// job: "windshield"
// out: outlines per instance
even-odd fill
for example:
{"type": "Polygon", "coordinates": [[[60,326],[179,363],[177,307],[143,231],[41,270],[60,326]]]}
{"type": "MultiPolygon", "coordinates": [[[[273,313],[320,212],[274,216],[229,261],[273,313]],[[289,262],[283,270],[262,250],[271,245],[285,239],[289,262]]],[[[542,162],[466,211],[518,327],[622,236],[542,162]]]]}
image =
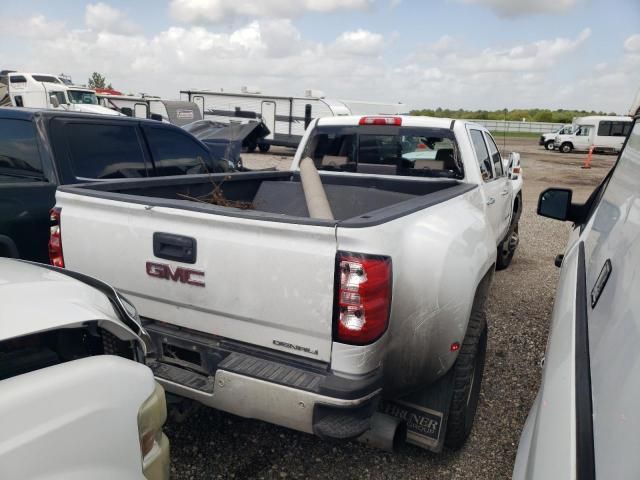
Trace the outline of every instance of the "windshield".
{"type": "Polygon", "coordinates": [[[462,170],[457,159],[455,138],[453,132],[447,129],[408,127],[389,127],[322,126],[315,129],[306,146],[303,156],[312,158],[318,169],[387,175],[438,177],[463,178],[462,170]]]}
{"type": "Polygon", "coordinates": [[[70,102],[74,104],[91,104],[96,105],[98,104],[98,100],[95,93],[90,91],[72,90],[67,90],[70,102]]]}

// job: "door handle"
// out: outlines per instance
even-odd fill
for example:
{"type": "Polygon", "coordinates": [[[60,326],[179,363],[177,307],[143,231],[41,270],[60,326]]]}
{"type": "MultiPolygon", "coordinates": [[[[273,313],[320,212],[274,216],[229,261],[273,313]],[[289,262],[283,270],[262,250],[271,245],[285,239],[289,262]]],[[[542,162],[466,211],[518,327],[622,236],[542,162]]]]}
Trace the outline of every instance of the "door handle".
{"type": "Polygon", "coordinates": [[[508,190],[504,190],[501,192],[501,196],[507,196],[509,192],[508,190]]]}
{"type": "Polygon", "coordinates": [[[491,197],[487,200],[486,204],[489,205],[491,205],[495,203],[495,198],[491,197]]]}
{"type": "Polygon", "coordinates": [[[153,248],[154,256],[159,258],[192,264],[196,263],[197,245],[195,238],[160,232],[153,233],[153,248]]]}

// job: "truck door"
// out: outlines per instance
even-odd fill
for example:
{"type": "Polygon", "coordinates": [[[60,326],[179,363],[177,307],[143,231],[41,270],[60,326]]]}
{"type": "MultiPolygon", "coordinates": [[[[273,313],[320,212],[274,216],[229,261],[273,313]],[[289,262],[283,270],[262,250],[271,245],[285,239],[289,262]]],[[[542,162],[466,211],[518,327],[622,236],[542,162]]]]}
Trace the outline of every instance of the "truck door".
{"type": "Polygon", "coordinates": [[[276,103],[272,101],[263,101],[261,104],[261,112],[262,120],[269,129],[270,133],[264,138],[267,140],[273,140],[275,135],[276,109],[276,103]]]}
{"type": "Polygon", "coordinates": [[[483,181],[482,189],[484,193],[484,198],[487,217],[493,228],[495,235],[496,245],[500,243],[507,232],[510,212],[510,194],[511,190],[506,177],[502,171],[502,163],[494,143],[491,141],[500,167],[494,166],[494,158],[490,155],[488,146],[482,131],[478,129],[469,129],[472,143],[480,169],[483,181]]]}

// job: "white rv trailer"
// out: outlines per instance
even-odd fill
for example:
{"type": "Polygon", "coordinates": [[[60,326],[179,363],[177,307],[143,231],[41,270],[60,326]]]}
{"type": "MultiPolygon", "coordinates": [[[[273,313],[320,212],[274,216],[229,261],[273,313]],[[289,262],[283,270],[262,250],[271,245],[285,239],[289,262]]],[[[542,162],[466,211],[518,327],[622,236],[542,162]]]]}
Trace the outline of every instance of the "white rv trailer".
{"type": "Polygon", "coordinates": [[[124,113],[122,109],[129,113],[126,109],[130,109],[131,116],[138,118],[149,118],[149,106],[147,101],[148,100],[141,96],[127,95],[119,95],[103,93],[97,93],[97,97],[100,105],[104,107],[124,113]]]}
{"type": "Polygon", "coordinates": [[[119,113],[100,106],[94,90],[84,87],[69,85],[62,82],[57,75],[5,71],[0,73],[0,106],[8,106],[38,108],[50,108],[89,113],[119,115],[119,113]]]}
{"type": "Polygon", "coordinates": [[[613,152],[617,153],[621,150],[625,140],[631,130],[633,118],[626,116],[587,116],[575,118],[574,123],[573,133],[556,135],[554,142],[554,148],[564,153],[568,153],[573,150],[586,151],[593,147],[594,151],[613,152]]]}
{"type": "Polygon", "coordinates": [[[357,115],[397,115],[407,111],[403,103],[383,103],[341,100],[325,98],[320,92],[309,90],[305,96],[277,96],[254,93],[250,89],[244,88],[242,93],[218,92],[207,90],[181,90],[181,97],[197,104],[202,112],[205,119],[226,122],[233,121],[244,123],[253,120],[262,120],[270,130],[270,134],[259,142],[260,151],[267,151],[270,145],[297,147],[307,126],[312,119],[317,117],[357,115]]]}
{"type": "Polygon", "coordinates": [[[164,100],[159,97],[151,96],[116,95],[105,93],[99,93],[98,98],[101,105],[106,107],[136,118],[149,118],[182,126],[202,119],[202,113],[198,106],[192,102],[177,100],[164,100]]]}

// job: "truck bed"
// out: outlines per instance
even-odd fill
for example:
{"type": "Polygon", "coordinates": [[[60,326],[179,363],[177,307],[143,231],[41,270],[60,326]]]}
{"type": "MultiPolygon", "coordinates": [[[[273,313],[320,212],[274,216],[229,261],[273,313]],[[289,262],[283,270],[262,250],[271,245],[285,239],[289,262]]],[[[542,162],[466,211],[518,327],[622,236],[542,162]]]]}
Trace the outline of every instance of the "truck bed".
{"type": "Polygon", "coordinates": [[[199,175],[137,179],[127,179],[64,187],[59,190],[85,195],[152,206],[176,208],[222,215],[313,225],[368,226],[385,222],[441,202],[470,190],[475,187],[453,179],[423,179],[417,180],[404,178],[392,179],[367,176],[322,173],[321,178],[336,221],[330,221],[310,218],[298,172],[256,172],[250,173],[199,175]],[[239,205],[245,208],[212,204],[202,200],[215,189],[232,205],[239,205]]]}

